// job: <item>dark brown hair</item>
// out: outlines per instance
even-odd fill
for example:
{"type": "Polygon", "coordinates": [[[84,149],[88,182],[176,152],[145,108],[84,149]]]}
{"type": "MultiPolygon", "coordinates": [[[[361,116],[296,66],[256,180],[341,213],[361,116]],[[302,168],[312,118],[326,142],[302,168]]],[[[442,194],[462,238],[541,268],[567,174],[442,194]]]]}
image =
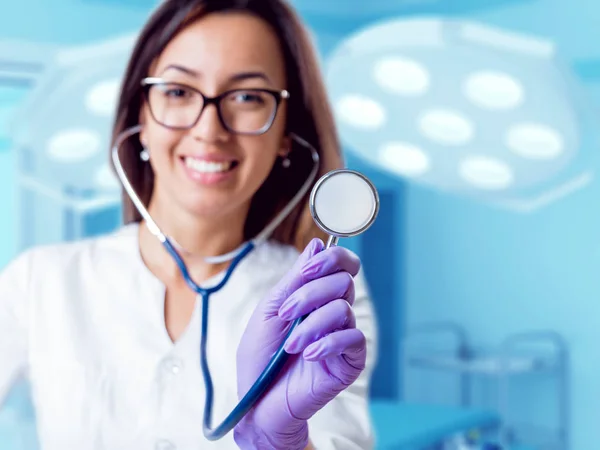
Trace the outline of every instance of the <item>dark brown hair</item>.
{"type": "MultiPolygon", "coordinates": [[[[317,58],[310,37],[297,14],[284,0],[165,0],[153,13],[141,31],[129,60],[124,76],[113,129],[113,144],[118,134],[130,127],[137,125],[144,98],[140,82],[148,75],[153,63],[171,40],[188,25],[208,14],[218,12],[244,12],[255,15],[269,24],[278,36],[283,53],[287,79],[287,89],[291,95],[287,106],[286,132],[296,134],[312,144],[319,151],[320,159],[319,176],[342,166],[342,159],[334,121],[321,76],[317,58]]],[[[269,176],[253,198],[244,229],[245,239],[252,238],[285,206],[308,177],[313,164],[309,151],[294,143],[289,157],[293,164],[286,170],[279,164],[275,164],[269,176]]],[[[313,222],[308,209],[308,194],[275,231],[272,238],[286,244],[290,244],[302,249],[313,236],[325,237],[313,222]]],[[[121,147],[121,158],[122,164],[142,202],[147,206],[152,195],[154,176],[150,165],[140,160],[141,145],[138,139],[128,139],[121,147]]],[[[127,195],[123,192],[123,219],[125,223],[139,222],[141,217],[127,195]]]]}

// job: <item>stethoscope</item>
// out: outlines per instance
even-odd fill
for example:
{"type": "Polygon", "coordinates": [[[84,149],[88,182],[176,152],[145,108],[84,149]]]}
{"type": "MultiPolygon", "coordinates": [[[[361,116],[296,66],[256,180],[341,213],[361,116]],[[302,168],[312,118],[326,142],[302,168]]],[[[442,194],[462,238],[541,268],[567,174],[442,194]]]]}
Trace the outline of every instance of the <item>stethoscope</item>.
{"type": "MultiPolygon", "coordinates": [[[[295,320],[284,340],[254,384],[221,424],[212,429],[211,424],[213,401],[213,385],[207,361],[208,310],[209,296],[223,288],[240,261],[257,246],[266,241],[277,227],[302,199],[317,176],[319,164],[319,155],[315,148],[305,140],[293,134],[289,135],[293,140],[310,151],[313,159],[313,167],[307,179],[285,208],[255,237],[227,254],[204,258],[206,262],[215,263],[231,262],[220,282],[212,287],[204,288],[194,283],[179,252],[184,250],[172,239],[166,236],[152,218],[133,188],[120,162],[119,149],[125,140],[140,132],[142,127],[138,125],[125,130],[117,136],[112,151],[112,158],[117,175],[124,189],[144,220],[148,229],[161,243],[177,264],[187,285],[202,298],[202,315],[200,349],[200,362],[206,390],[203,424],[203,434],[209,440],[213,441],[224,437],[243,418],[275,379],[289,357],[284,348],[284,344],[293,330],[307,317],[305,316],[295,320]]],[[[310,210],[316,224],[329,235],[326,248],[337,244],[339,238],[355,236],[367,230],[376,219],[379,209],[379,197],[375,187],[368,178],[358,172],[346,169],[328,172],[316,182],[310,196],[310,210]]]]}

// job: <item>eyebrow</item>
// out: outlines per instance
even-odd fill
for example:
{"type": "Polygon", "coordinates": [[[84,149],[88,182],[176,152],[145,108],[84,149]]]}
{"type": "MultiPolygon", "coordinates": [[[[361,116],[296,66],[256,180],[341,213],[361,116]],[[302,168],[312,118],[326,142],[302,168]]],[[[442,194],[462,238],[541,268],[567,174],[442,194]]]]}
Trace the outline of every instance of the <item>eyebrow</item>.
{"type": "Polygon", "coordinates": [[[198,72],[192,69],[179,65],[174,64],[170,64],[163,70],[161,74],[163,74],[172,69],[175,70],[182,72],[188,75],[190,75],[194,77],[199,77],[200,75],[198,72]]]}
{"type": "MultiPolygon", "coordinates": [[[[231,76],[228,81],[229,83],[244,81],[250,79],[261,79],[270,84],[273,84],[271,80],[264,72],[258,71],[250,71],[244,72],[237,73],[231,76]]],[[[169,70],[176,70],[197,78],[201,78],[201,73],[197,71],[190,68],[175,64],[170,64],[162,71],[162,75],[169,70]]]]}

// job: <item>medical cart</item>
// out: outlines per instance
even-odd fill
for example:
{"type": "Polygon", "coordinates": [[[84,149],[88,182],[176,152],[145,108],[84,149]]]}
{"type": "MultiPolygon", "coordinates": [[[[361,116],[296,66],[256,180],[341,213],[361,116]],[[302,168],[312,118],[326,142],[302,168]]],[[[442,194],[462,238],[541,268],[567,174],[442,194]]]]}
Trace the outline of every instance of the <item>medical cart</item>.
{"type": "Polygon", "coordinates": [[[567,450],[569,439],[569,423],[568,406],[569,402],[568,373],[569,352],[567,344],[561,335],[551,330],[530,331],[509,335],[495,349],[478,349],[470,343],[466,331],[457,323],[443,322],[421,324],[409,330],[404,340],[403,369],[405,374],[412,370],[433,371],[454,375],[458,385],[456,393],[461,407],[469,409],[474,407],[473,393],[477,383],[482,381],[492,388],[492,407],[489,414],[497,413],[501,422],[498,431],[497,440],[503,449],[524,448],[535,450],[567,450]],[[526,395],[533,386],[547,382],[549,377],[553,383],[549,396],[545,394],[544,399],[552,399],[554,411],[552,424],[521,423],[518,418],[519,414],[510,402],[517,383],[529,383],[526,390],[519,390],[519,395],[526,395]]]}

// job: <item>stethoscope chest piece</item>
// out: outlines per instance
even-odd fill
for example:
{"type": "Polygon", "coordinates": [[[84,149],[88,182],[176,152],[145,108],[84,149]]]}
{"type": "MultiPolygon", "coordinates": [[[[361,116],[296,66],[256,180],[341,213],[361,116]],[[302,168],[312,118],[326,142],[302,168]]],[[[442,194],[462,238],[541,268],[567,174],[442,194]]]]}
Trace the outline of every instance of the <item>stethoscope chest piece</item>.
{"type": "Polygon", "coordinates": [[[364,232],[374,223],[379,211],[379,198],[377,190],[371,181],[361,173],[346,168],[329,172],[319,179],[312,190],[310,198],[310,211],[317,226],[331,236],[329,245],[336,243],[338,238],[355,236],[364,232]]]}

